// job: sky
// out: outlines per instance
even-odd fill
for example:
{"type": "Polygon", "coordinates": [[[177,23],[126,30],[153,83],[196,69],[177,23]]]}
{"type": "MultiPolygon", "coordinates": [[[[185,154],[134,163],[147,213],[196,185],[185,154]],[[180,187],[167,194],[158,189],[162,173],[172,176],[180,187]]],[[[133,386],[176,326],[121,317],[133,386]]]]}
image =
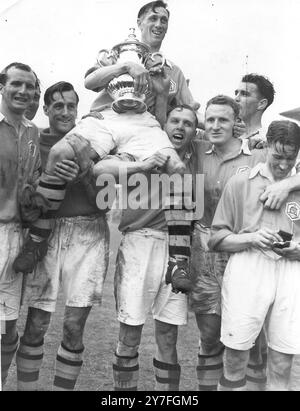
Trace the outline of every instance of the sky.
{"type": "MultiPolygon", "coordinates": [[[[201,103],[200,112],[204,110],[206,102],[212,97],[218,94],[233,95],[243,74],[254,72],[265,75],[273,82],[277,93],[274,103],[266,112],[264,118],[265,126],[274,119],[279,118],[279,113],[300,106],[298,91],[299,87],[297,80],[300,70],[300,48],[298,44],[300,36],[300,0],[169,0],[170,19],[168,31],[161,49],[164,55],[179,66],[190,81],[190,88],[195,99],[201,103]]],[[[83,80],[86,70],[94,64],[98,51],[104,48],[110,48],[127,37],[130,27],[136,27],[136,17],[139,10],[148,0],[0,0],[0,36],[1,40],[0,70],[13,61],[19,61],[30,65],[41,79],[42,93],[53,83],[63,80],[71,82],[80,96],[79,116],[86,113],[96,96],[94,92],[85,89],[83,80]]],[[[34,121],[40,127],[47,127],[47,120],[41,106],[34,121]]]]}

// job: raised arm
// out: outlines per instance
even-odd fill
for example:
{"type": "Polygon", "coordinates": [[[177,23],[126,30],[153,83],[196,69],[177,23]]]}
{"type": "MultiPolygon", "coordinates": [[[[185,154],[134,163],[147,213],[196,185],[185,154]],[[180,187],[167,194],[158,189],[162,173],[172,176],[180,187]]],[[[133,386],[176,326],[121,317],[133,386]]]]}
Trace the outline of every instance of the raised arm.
{"type": "Polygon", "coordinates": [[[153,72],[150,68],[151,79],[152,85],[152,91],[155,97],[155,116],[162,128],[167,121],[168,100],[170,85],[170,78],[163,69],[158,73],[153,72]]]}
{"type": "Polygon", "coordinates": [[[150,82],[149,73],[143,66],[133,62],[125,62],[123,63],[118,63],[106,66],[96,66],[92,69],[88,71],[85,80],[85,87],[90,90],[96,91],[100,91],[106,87],[112,79],[121,75],[128,73],[134,80],[135,91],[138,93],[144,93],[150,82]]]}
{"type": "Polygon", "coordinates": [[[107,66],[95,66],[89,70],[86,74],[85,79],[85,87],[90,90],[99,91],[106,87],[111,80],[116,77],[123,74],[128,72],[128,69],[125,63],[120,63],[107,66]]]}

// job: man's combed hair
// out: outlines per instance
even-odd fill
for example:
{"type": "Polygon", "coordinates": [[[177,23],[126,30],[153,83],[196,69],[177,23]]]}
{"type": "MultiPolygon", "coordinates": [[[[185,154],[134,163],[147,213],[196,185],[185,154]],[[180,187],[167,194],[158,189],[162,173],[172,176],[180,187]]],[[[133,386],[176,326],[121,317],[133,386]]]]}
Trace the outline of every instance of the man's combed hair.
{"type": "Polygon", "coordinates": [[[54,101],[53,97],[54,93],[58,92],[62,95],[63,92],[72,91],[75,93],[77,100],[77,104],[79,101],[79,97],[71,83],[63,81],[61,81],[56,83],[51,86],[45,91],[44,98],[44,102],[46,106],[48,106],[54,101]]]}
{"type": "Polygon", "coordinates": [[[22,63],[18,62],[14,62],[12,63],[11,63],[2,70],[0,74],[0,83],[4,85],[6,84],[7,78],[7,73],[10,68],[14,68],[28,72],[32,72],[34,75],[36,79],[36,88],[39,84],[39,79],[38,79],[36,74],[29,65],[22,63]]]}
{"type": "Polygon", "coordinates": [[[260,94],[263,98],[267,99],[268,103],[267,107],[266,108],[270,106],[273,103],[275,94],[275,90],[273,85],[267,77],[253,73],[245,75],[242,79],[242,82],[255,84],[260,94]]]}
{"type": "Polygon", "coordinates": [[[225,105],[230,106],[233,110],[235,119],[239,116],[239,112],[240,110],[238,103],[232,98],[228,96],[224,95],[218,95],[214,97],[207,102],[206,109],[206,111],[208,107],[213,104],[216,105],[225,105]]]}
{"type": "Polygon", "coordinates": [[[278,144],[282,145],[284,151],[286,146],[293,146],[296,153],[300,147],[300,130],[299,126],[295,123],[287,120],[282,120],[280,121],[273,121],[269,126],[267,133],[267,141],[268,145],[274,145],[278,144]]]}
{"type": "Polygon", "coordinates": [[[156,9],[162,7],[160,8],[164,8],[167,12],[168,14],[168,18],[170,15],[170,13],[167,7],[169,6],[164,2],[160,0],[157,1],[153,1],[148,3],[141,8],[138,13],[138,18],[140,18],[150,10],[156,13],[156,9]]]}
{"type": "Polygon", "coordinates": [[[190,105],[184,104],[180,104],[176,105],[169,110],[167,115],[169,118],[169,116],[173,111],[177,110],[180,111],[184,111],[182,110],[186,109],[192,112],[194,116],[195,122],[195,128],[197,128],[198,124],[198,118],[196,112],[190,105]]]}
{"type": "Polygon", "coordinates": [[[36,86],[35,84],[36,89],[40,94],[41,92],[41,83],[35,72],[33,71],[34,74],[36,78],[36,86]]]}

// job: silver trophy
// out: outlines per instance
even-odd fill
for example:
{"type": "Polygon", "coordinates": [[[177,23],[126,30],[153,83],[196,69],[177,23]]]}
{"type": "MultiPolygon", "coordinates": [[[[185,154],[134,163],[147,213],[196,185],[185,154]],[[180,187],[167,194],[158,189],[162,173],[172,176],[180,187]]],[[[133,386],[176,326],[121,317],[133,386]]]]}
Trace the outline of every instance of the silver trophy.
{"type": "MultiPolygon", "coordinates": [[[[162,67],[165,65],[165,60],[161,53],[150,53],[150,49],[148,45],[139,41],[136,37],[134,28],[131,27],[129,36],[125,41],[114,46],[110,52],[107,50],[101,50],[98,54],[98,62],[103,65],[103,59],[112,63],[116,63],[132,61],[148,69],[149,66],[162,67]]],[[[146,94],[139,94],[134,91],[134,79],[127,73],[119,76],[110,81],[107,87],[107,91],[114,101],[113,101],[112,106],[113,110],[120,113],[130,110],[141,113],[147,110],[147,106],[145,102],[146,94]]]]}

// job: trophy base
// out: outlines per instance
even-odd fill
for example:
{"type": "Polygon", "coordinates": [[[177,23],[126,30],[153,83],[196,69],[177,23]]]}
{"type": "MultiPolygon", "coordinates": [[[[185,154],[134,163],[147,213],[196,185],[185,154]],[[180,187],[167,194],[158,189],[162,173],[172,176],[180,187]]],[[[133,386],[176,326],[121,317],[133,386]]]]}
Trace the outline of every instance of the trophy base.
{"type": "Polygon", "coordinates": [[[137,113],[142,113],[146,111],[147,110],[147,106],[143,100],[138,98],[134,95],[132,94],[131,96],[127,95],[119,98],[112,103],[112,107],[114,111],[118,113],[122,113],[128,111],[133,111],[137,113]]]}

